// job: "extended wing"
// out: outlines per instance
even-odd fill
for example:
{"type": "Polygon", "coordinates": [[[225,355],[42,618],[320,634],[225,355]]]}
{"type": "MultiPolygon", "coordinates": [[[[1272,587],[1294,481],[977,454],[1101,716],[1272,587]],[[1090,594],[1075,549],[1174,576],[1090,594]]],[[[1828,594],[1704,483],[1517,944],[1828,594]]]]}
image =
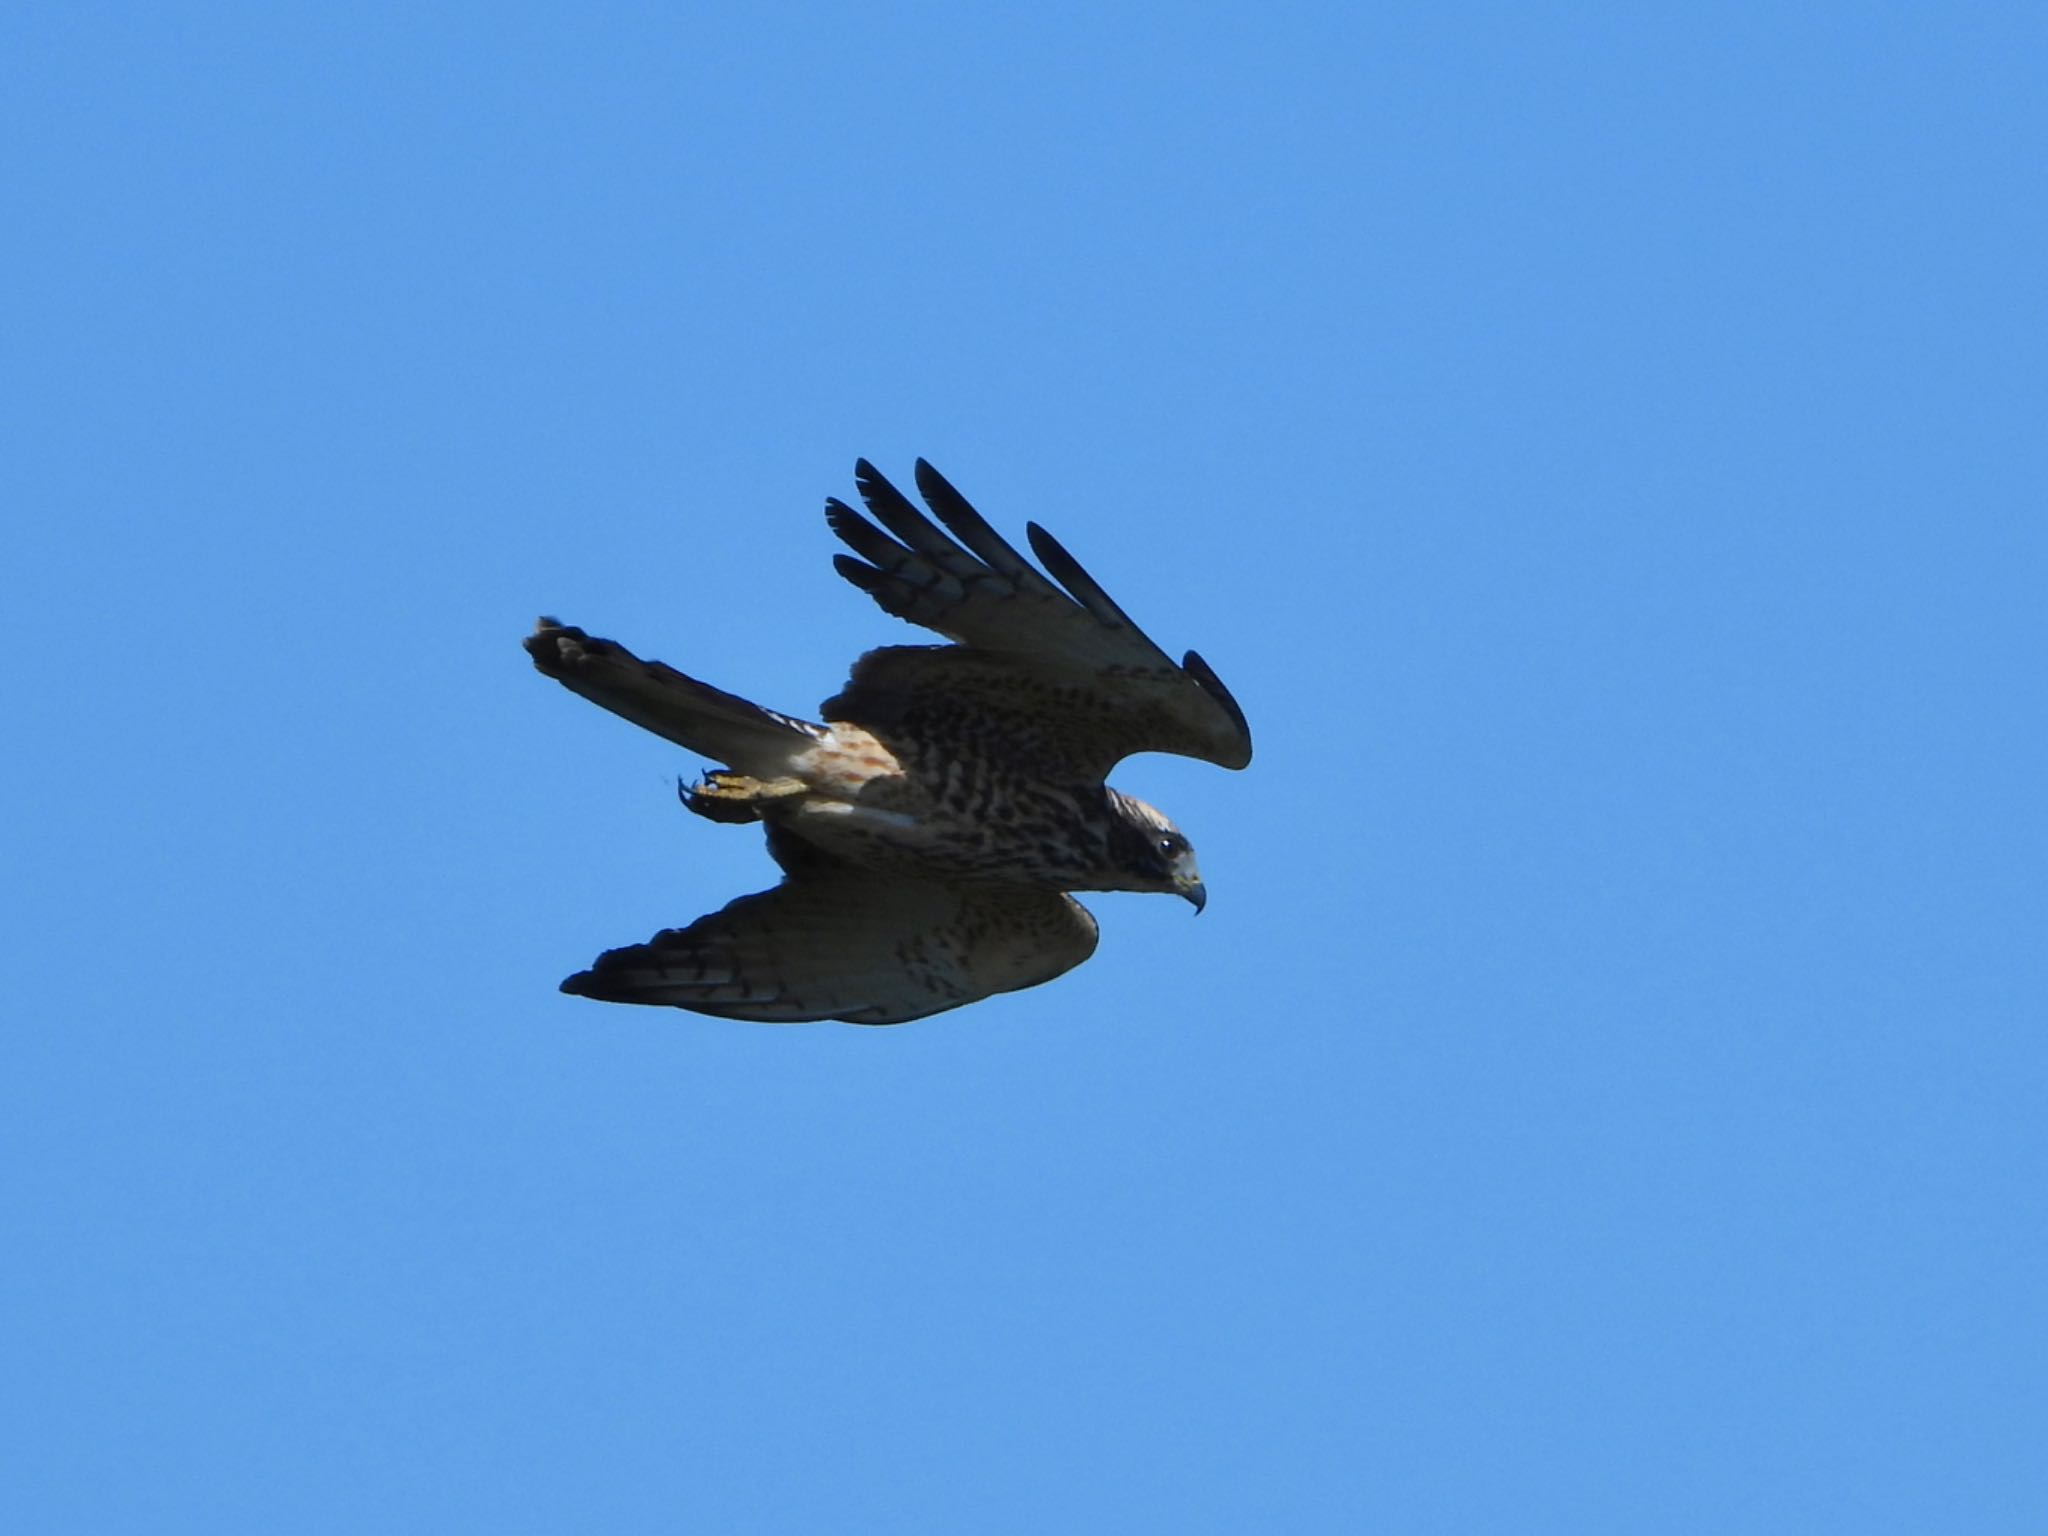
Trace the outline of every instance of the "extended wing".
{"type": "Polygon", "coordinates": [[[788,873],[776,888],[739,898],[682,929],[664,931],[646,943],[609,951],[561,985],[564,991],[605,1001],[668,1005],[722,1017],[768,1022],[793,1022],[832,1018],[863,1024],[896,1024],[1053,979],[1089,957],[1097,942],[1097,924],[1081,905],[1062,893],[993,886],[960,886],[856,868],[771,827],[768,847],[788,873]]]}
{"type": "Polygon", "coordinates": [[[1010,546],[934,468],[918,460],[917,485],[939,524],[918,509],[864,459],[856,465],[856,482],[874,524],[837,499],[827,504],[831,527],[862,559],[836,555],[835,567],[892,614],[936,630],[961,648],[891,648],[870,653],[857,664],[845,691],[825,705],[825,717],[881,727],[915,713],[928,699],[959,699],[989,714],[1004,732],[1090,776],[1099,776],[1125,755],[1160,750],[1242,769],[1253,755],[1244,713],[1212,670],[1192,651],[1178,665],[1148,637],[1048,532],[1029,523],[1029,542],[1057,586],[1010,546]]]}

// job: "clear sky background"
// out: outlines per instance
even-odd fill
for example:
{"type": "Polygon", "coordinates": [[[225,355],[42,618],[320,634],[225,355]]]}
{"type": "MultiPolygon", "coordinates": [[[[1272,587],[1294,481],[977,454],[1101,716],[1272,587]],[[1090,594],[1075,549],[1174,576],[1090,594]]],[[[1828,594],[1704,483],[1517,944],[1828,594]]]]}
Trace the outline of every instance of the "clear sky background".
{"type": "Polygon", "coordinates": [[[0,1524],[23,1532],[2027,1532],[2048,1529],[2048,1110],[2042,789],[2048,27],[2038,6],[72,5],[0,17],[0,487],[12,628],[5,697],[0,1524]],[[541,680],[517,642],[548,611],[788,711],[811,711],[862,647],[916,637],[831,573],[821,507],[864,453],[898,478],[928,455],[1005,531],[1045,521],[1166,646],[1201,648],[1245,703],[1259,748],[1250,772],[1139,758],[1117,782],[1169,808],[1200,847],[1212,902],[1104,896],[1098,958],[1055,984],[898,1029],[751,1026],[560,997],[561,976],[772,878],[756,834],[687,817],[672,781],[703,766],[541,680]]]}

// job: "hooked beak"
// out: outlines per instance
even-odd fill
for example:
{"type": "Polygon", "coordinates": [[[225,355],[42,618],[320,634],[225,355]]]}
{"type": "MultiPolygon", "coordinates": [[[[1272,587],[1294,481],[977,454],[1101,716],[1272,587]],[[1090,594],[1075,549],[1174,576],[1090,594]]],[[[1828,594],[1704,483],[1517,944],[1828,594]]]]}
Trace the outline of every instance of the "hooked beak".
{"type": "Polygon", "coordinates": [[[1178,893],[1193,905],[1198,915],[1203,911],[1206,905],[1206,888],[1199,878],[1184,877],[1176,882],[1178,893]]]}

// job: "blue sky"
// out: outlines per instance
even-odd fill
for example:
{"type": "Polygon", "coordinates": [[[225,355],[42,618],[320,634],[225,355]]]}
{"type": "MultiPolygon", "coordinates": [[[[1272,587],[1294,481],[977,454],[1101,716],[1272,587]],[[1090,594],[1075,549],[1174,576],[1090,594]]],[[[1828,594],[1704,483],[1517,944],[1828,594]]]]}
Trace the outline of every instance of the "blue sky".
{"type": "Polygon", "coordinates": [[[2043,833],[2044,32],[2035,7],[1754,7],[136,6],[12,7],[0,24],[0,322],[13,664],[7,668],[4,1180],[0,1516],[35,1531],[2039,1531],[2048,1518],[2043,833]],[[1139,758],[1116,780],[1170,810],[1201,847],[1211,906],[1103,896],[1098,957],[1054,985],[894,1030],[760,1027],[559,997],[560,976],[771,878],[757,837],[682,814],[672,780],[701,766],[539,679],[517,641],[552,612],[779,708],[809,711],[863,647],[912,637],[831,573],[821,507],[864,454],[898,477],[928,455],[1004,530],[1044,521],[1166,646],[1201,648],[1245,703],[1259,748],[1248,773],[1139,758]]]}

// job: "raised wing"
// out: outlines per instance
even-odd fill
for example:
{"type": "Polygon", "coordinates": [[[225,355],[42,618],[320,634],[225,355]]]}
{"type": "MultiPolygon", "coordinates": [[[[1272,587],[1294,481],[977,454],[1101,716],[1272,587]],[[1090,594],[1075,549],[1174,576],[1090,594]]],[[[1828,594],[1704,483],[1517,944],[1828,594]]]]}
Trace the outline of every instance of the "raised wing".
{"type": "Polygon", "coordinates": [[[837,499],[827,503],[827,520],[860,559],[836,555],[835,567],[888,612],[940,632],[967,653],[949,661],[945,650],[894,648],[863,657],[845,691],[826,705],[826,717],[871,723],[870,715],[902,714],[907,698],[936,687],[993,708],[1007,699],[1027,711],[1025,719],[1000,721],[1005,727],[1031,726],[1041,705],[1022,701],[1033,687],[1066,715],[1071,761],[1093,774],[1138,751],[1165,751],[1242,769],[1253,754],[1243,711],[1211,669],[1192,651],[1178,664],[1152,642],[1064,548],[1036,523],[1027,525],[1030,545],[1058,585],[1031,565],[927,462],[916,462],[917,485],[938,524],[912,504],[865,459],[856,465],[856,483],[874,523],[837,499]],[[1005,691],[1005,680],[1031,685],[1005,691]]]}
{"type": "Polygon", "coordinates": [[[665,931],[646,943],[612,950],[561,985],[563,991],[600,1000],[673,1006],[721,1017],[768,1022],[797,1022],[831,1018],[874,1025],[903,1022],[1052,979],[1086,959],[1096,946],[1097,924],[1081,905],[1063,894],[998,887],[965,887],[882,874],[843,863],[771,827],[768,845],[789,873],[779,887],[745,896],[681,929],[665,931]]]}

